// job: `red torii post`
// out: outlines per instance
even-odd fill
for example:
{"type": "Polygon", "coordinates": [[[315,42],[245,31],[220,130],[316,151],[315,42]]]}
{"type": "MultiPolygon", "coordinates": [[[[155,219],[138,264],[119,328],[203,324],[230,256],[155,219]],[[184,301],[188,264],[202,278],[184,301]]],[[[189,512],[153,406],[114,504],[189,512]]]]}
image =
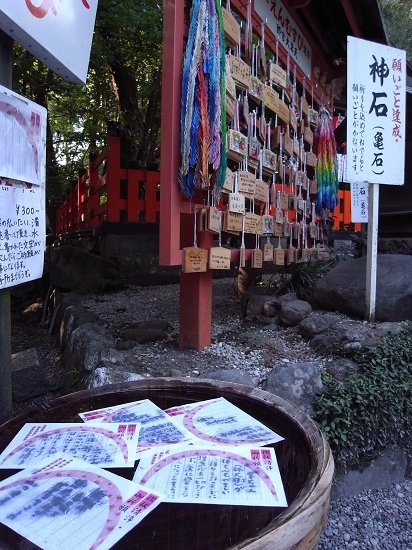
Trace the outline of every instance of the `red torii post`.
{"type": "MultiPolygon", "coordinates": [[[[160,195],[160,218],[159,261],[160,265],[173,266],[182,266],[182,246],[189,246],[193,244],[193,216],[190,203],[184,200],[178,185],[178,176],[180,157],[180,118],[181,78],[185,29],[184,20],[184,2],[172,0],[163,0],[163,59],[162,82],[162,109],[160,195]]],[[[203,273],[180,274],[180,347],[187,347],[199,350],[211,344],[212,272],[208,271],[203,273]]],[[[199,237],[199,247],[211,248],[212,235],[203,231],[199,237]]]]}

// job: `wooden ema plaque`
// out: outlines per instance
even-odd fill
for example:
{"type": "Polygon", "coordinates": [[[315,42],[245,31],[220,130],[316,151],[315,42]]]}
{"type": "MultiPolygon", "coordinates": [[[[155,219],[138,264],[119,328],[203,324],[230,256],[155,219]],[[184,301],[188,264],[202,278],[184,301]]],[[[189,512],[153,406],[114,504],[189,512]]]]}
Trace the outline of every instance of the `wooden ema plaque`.
{"type": "Polygon", "coordinates": [[[263,180],[259,179],[257,179],[255,183],[255,200],[263,202],[267,202],[268,198],[268,186],[263,180]]]}
{"type": "Polygon", "coordinates": [[[252,234],[260,234],[261,232],[261,217],[258,215],[251,212],[247,212],[245,215],[245,233],[252,234]]]}
{"type": "Polygon", "coordinates": [[[251,267],[254,268],[262,268],[263,266],[263,253],[261,249],[257,248],[256,248],[252,250],[251,263],[251,267]]]}
{"type": "Polygon", "coordinates": [[[274,224],[274,228],[273,233],[275,237],[282,237],[283,235],[283,225],[284,224],[275,222],[274,224]]]}
{"type": "Polygon", "coordinates": [[[238,213],[243,214],[243,213],[245,209],[245,196],[239,193],[229,193],[228,202],[228,210],[233,213],[238,213]]]}
{"type": "Polygon", "coordinates": [[[236,99],[236,86],[231,74],[226,74],[226,92],[232,99],[236,99]]]}
{"type": "Polygon", "coordinates": [[[235,45],[240,45],[240,26],[239,24],[231,12],[222,7],[222,14],[225,38],[230,44],[235,45]]]}
{"type": "Polygon", "coordinates": [[[230,55],[229,58],[229,63],[232,77],[239,87],[248,90],[250,86],[251,70],[250,66],[241,59],[237,57],[230,55]]]}
{"type": "Polygon", "coordinates": [[[294,138],[293,141],[293,152],[298,158],[300,155],[300,146],[299,142],[297,138],[294,138]]]}
{"type": "Polygon", "coordinates": [[[235,112],[235,100],[232,98],[227,94],[226,95],[226,111],[227,119],[229,120],[233,120],[235,112]]]}
{"type": "Polygon", "coordinates": [[[285,250],[279,247],[274,249],[273,254],[273,263],[276,265],[283,266],[285,263],[285,250]]]}
{"type": "Polygon", "coordinates": [[[279,99],[278,104],[278,113],[277,113],[279,117],[283,122],[287,124],[289,123],[290,115],[289,108],[286,104],[286,103],[279,99]]]}
{"type": "Polygon", "coordinates": [[[317,194],[317,181],[315,180],[310,180],[309,191],[311,195],[317,194]]]}
{"type": "Polygon", "coordinates": [[[206,249],[195,247],[188,247],[183,249],[183,254],[182,271],[185,273],[194,273],[205,272],[207,268],[208,251],[206,249]]]}
{"type": "Polygon", "coordinates": [[[313,144],[313,140],[314,138],[312,130],[307,126],[306,126],[304,130],[303,137],[304,141],[310,145],[311,147],[313,144]]]}
{"type": "Polygon", "coordinates": [[[251,173],[247,171],[238,171],[238,188],[239,192],[246,196],[248,198],[253,198],[255,191],[255,187],[256,177],[251,173]]]}
{"type": "Polygon", "coordinates": [[[275,153],[268,149],[263,149],[263,169],[267,169],[265,170],[269,172],[272,173],[276,170],[277,157],[276,153],[275,153]]]}
{"type": "Polygon", "coordinates": [[[273,113],[278,115],[279,107],[279,98],[277,92],[271,88],[272,87],[266,85],[264,88],[264,95],[265,107],[273,113]]]}
{"type": "Polygon", "coordinates": [[[291,137],[287,134],[285,134],[284,137],[284,151],[290,156],[292,156],[293,150],[293,141],[291,137]]]}
{"type": "Polygon", "coordinates": [[[233,186],[233,173],[231,169],[227,167],[226,170],[226,176],[222,189],[222,191],[225,191],[229,193],[232,192],[233,186]]]}
{"type": "Polygon", "coordinates": [[[267,242],[266,242],[263,247],[263,261],[273,261],[274,253],[274,249],[272,244],[267,242]]]}
{"type": "Polygon", "coordinates": [[[260,144],[257,138],[253,136],[249,136],[249,149],[248,153],[250,158],[257,161],[259,158],[260,144]]]}
{"type": "Polygon", "coordinates": [[[217,246],[219,247],[214,247],[210,248],[209,253],[209,269],[226,270],[230,270],[231,260],[231,251],[221,246],[217,246]]]}
{"type": "Polygon", "coordinates": [[[303,112],[304,117],[308,117],[309,106],[307,101],[305,97],[301,97],[300,103],[302,114],[303,112]]]}
{"type": "Polygon", "coordinates": [[[261,233],[266,235],[270,235],[273,234],[274,224],[274,217],[268,214],[264,214],[266,215],[261,216],[261,233]]]}
{"type": "Polygon", "coordinates": [[[275,218],[275,223],[283,225],[283,219],[284,219],[282,210],[280,209],[276,209],[275,218]]]}
{"type": "Polygon", "coordinates": [[[272,80],[273,84],[278,87],[281,88],[285,89],[286,87],[287,80],[286,79],[286,72],[282,67],[275,63],[270,63],[269,72],[269,79],[272,80]]]}
{"type": "Polygon", "coordinates": [[[316,167],[317,163],[317,157],[312,151],[306,153],[306,162],[307,166],[314,167],[316,167]]]}
{"type": "Polygon", "coordinates": [[[243,214],[226,211],[224,214],[224,218],[223,229],[225,231],[234,233],[238,233],[242,231],[242,224],[243,214]]]}
{"type": "Polygon", "coordinates": [[[251,76],[250,79],[250,84],[248,92],[250,96],[254,98],[259,101],[264,101],[265,99],[265,87],[263,83],[255,76],[251,76]]]}
{"type": "Polygon", "coordinates": [[[287,210],[289,206],[289,196],[287,193],[283,192],[281,192],[280,199],[280,205],[282,210],[287,210]]]}
{"type": "Polygon", "coordinates": [[[241,159],[247,156],[248,152],[248,144],[246,136],[240,132],[236,130],[230,129],[227,134],[228,146],[228,155],[237,160],[241,159]]]}
{"type": "Polygon", "coordinates": [[[290,125],[295,132],[297,131],[297,119],[293,109],[290,108],[289,111],[289,119],[290,125]]]}
{"type": "Polygon", "coordinates": [[[207,230],[208,230],[215,233],[219,233],[221,230],[221,219],[222,213],[215,207],[211,206],[209,209],[207,219],[207,230]]]}
{"type": "Polygon", "coordinates": [[[297,261],[296,248],[292,247],[289,247],[287,250],[286,255],[287,253],[287,262],[288,264],[292,264],[297,263],[297,261]]]}

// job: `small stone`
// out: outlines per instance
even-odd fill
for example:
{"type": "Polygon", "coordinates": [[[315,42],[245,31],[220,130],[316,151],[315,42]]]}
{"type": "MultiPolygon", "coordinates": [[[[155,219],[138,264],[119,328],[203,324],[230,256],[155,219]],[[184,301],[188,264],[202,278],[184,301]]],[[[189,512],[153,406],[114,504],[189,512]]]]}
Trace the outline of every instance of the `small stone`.
{"type": "Polygon", "coordinates": [[[345,532],[344,537],[345,542],[349,542],[349,541],[351,538],[350,534],[346,533],[345,532]]]}

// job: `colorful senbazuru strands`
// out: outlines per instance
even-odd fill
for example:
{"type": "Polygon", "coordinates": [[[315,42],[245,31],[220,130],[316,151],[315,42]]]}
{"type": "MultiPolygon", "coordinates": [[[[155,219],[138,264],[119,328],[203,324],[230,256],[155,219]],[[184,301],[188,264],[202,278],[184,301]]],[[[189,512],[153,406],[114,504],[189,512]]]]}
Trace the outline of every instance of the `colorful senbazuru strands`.
{"type": "Polygon", "coordinates": [[[205,188],[214,186],[215,191],[223,186],[226,173],[226,143],[225,48],[222,13],[219,0],[193,0],[190,15],[189,31],[183,64],[181,110],[181,163],[179,183],[185,196],[192,197],[195,187],[205,188]]]}
{"type": "Polygon", "coordinates": [[[336,143],[332,128],[331,117],[326,108],[322,106],[319,113],[319,119],[314,138],[314,145],[315,153],[318,157],[316,174],[317,186],[317,194],[316,203],[318,210],[323,210],[327,209],[331,211],[338,205],[338,192],[339,188],[338,177],[337,154],[336,143]]]}

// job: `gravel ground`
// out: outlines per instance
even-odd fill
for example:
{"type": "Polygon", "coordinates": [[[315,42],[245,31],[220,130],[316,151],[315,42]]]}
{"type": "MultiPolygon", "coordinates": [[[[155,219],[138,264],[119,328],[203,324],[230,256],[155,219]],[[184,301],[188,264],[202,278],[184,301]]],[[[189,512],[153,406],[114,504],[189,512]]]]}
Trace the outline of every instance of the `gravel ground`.
{"type": "MultiPolygon", "coordinates": [[[[241,319],[235,281],[229,278],[214,280],[212,323],[212,345],[202,351],[178,350],[178,310],[179,290],[178,285],[143,287],[131,287],[113,294],[85,296],[83,306],[99,315],[110,332],[120,339],[124,329],[130,325],[149,320],[160,318],[169,320],[172,326],[168,341],[139,345],[134,350],[142,365],[142,374],[149,376],[177,375],[182,376],[204,376],[213,371],[226,368],[243,370],[253,377],[260,386],[275,362],[306,361],[316,361],[322,365],[334,358],[317,356],[294,329],[276,329],[273,325],[261,326],[241,319]]],[[[405,481],[384,489],[364,492],[351,498],[338,500],[331,503],[328,523],[321,538],[318,550],[337,550],[350,548],[386,550],[412,550],[412,481],[405,481]]],[[[28,315],[15,312],[12,323],[12,352],[34,347],[38,350],[40,362],[44,367],[51,382],[50,392],[45,396],[24,403],[14,404],[14,415],[32,407],[41,407],[59,395],[59,378],[61,374],[60,352],[54,346],[55,338],[47,336],[47,329],[39,327],[39,323],[29,323],[28,319],[37,319],[32,310],[28,315]]]]}
{"type": "Polygon", "coordinates": [[[412,550],[412,527],[411,523],[412,501],[412,481],[407,480],[384,489],[366,491],[349,499],[341,499],[331,503],[327,526],[321,537],[318,550],[336,550],[348,548],[355,548],[361,550],[371,549],[380,550],[412,550]]]}

